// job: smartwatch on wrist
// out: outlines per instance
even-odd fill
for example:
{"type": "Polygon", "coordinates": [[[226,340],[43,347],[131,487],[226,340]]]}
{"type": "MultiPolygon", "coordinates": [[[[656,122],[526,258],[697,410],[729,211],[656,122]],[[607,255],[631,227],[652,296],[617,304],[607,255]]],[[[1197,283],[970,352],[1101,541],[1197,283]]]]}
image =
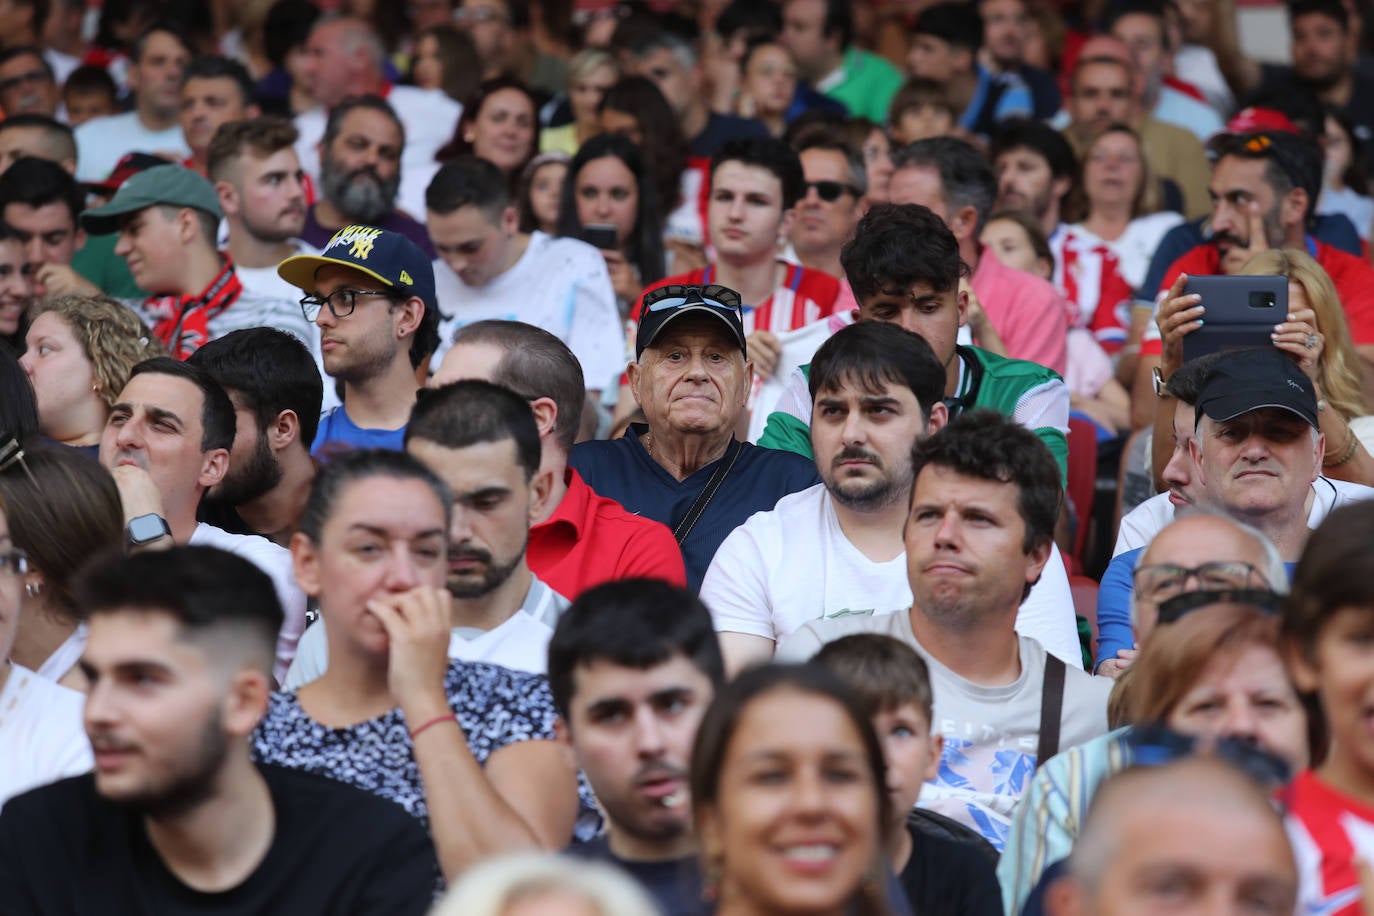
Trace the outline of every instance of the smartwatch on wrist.
{"type": "Polygon", "coordinates": [[[1161,399],[1169,399],[1174,396],[1167,390],[1167,381],[1163,376],[1161,368],[1157,366],[1152,369],[1153,386],[1156,396],[1161,399]]]}
{"type": "Polygon", "coordinates": [[[132,518],[126,527],[127,541],[129,546],[136,547],[145,545],[171,535],[170,527],[164,518],[154,513],[149,513],[132,518]]]}

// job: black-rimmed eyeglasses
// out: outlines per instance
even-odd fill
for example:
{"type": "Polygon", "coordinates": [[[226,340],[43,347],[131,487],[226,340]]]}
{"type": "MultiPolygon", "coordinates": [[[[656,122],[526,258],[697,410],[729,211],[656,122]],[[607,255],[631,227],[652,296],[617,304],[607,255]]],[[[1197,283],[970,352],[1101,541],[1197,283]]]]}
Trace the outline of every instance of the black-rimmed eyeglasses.
{"type": "Polygon", "coordinates": [[[351,315],[356,307],[356,298],[361,295],[394,298],[390,291],[349,288],[341,288],[326,296],[308,295],[301,298],[300,303],[305,319],[313,324],[323,308],[327,305],[330,312],[336,319],[342,319],[351,315]]]}
{"type": "Polygon", "coordinates": [[[1199,590],[1232,590],[1245,588],[1253,583],[1257,570],[1252,565],[1242,562],[1208,562],[1195,567],[1185,567],[1174,564],[1154,564],[1138,567],[1133,574],[1135,593],[1156,603],[1165,601],[1184,592],[1190,580],[1194,580],[1199,590]]]}

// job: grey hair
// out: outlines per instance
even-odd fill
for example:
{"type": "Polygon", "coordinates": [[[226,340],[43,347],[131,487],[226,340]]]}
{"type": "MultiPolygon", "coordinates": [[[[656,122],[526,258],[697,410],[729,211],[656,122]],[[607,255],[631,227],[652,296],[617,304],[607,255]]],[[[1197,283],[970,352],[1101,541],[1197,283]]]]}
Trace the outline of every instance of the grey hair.
{"type": "Polygon", "coordinates": [[[996,196],[996,180],[991,166],[984,155],[966,141],[950,137],[935,137],[915,142],[894,150],[891,155],[894,172],[909,168],[930,168],[938,171],[943,197],[949,209],[949,216],[966,206],[972,206],[976,213],[976,233],[980,233],[994,204],[996,196]]]}
{"type": "Polygon", "coordinates": [[[642,60],[658,50],[669,50],[682,66],[691,71],[697,64],[697,53],[689,42],[678,36],[666,31],[660,31],[635,43],[631,50],[631,54],[635,60],[642,60]]]}
{"type": "Polygon", "coordinates": [[[386,49],[379,35],[364,22],[355,18],[332,12],[321,15],[316,21],[312,31],[328,24],[341,22],[349,26],[340,33],[342,51],[349,55],[360,48],[366,52],[373,66],[378,70],[382,69],[386,56],[386,49]]]}
{"type": "Polygon", "coordinates": [[[641,886],[618,869],[598,861],[578,860],[550,853],[522,853],[492,859],[467,871],[431,911],[430,916],[502,916],[513,903],[547,894],[575,897],[591,905],[599,916],[638,916],[659,911],[657,905],[641,886]]]}

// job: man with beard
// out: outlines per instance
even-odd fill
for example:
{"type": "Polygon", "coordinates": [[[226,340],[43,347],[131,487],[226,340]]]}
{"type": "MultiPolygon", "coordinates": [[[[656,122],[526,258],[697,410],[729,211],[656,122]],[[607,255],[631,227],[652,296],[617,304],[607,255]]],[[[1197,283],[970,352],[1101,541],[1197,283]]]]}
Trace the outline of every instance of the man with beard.
{"type": "Polygon", "coordinates": [[[849,616],[808,622],[777,647],[780,661],[806,661],[822,645],[853,633],[878,632],[914,646],[930,667],[934,699],[932,730],[944,735],[945,745],[939,775],[922,790],[922,806],[950,816],[975,829],[1001,851],[1015,806],[1037,763],[1107,731],[1107,701],[1113,682],[1059,661],[1033,639],[1016,633],[1016,611],[1048,559],[1062,494],[1057,467],[1048,449],[1028,429],[987,410],[961,415],[915,446],[912,457],[914,482],[904,530],[906,564],[913,600],[908,610],[869,616],[849,616]]]}
{"type": "Polygon", "coordinates": [[[1197,88],[1176,78],[1174,55],[1165,4],[1162,0],[1129,0],[1114,6],[1105,19],[1106,31],[1125,42],[1130,49],[1136,66],[1145,82],[1142,109],[1158,120],[1190,130],[1202,143],[1225,128],[1222,118],[1197,88]]]}
{"type": "Polygon", "coordinates": [[[1182,255],[1165,270],[1158,293],[1160,302],[1183,304],[1185,308],[1163,307],[1145,331],[1133,392],[1135,422],[1152,422],[1158,398],[1150,396],[1163,354],[1158,322],[1172,322],[1175,329],[1204,319],[1205,302],[1179,303],[1187,276],[1239,273],[1253,256],[1272,248],[1292,248],[1308,252],[1331,278],[1364,373],[1374,372],[1374,269],[1367,260],[1339,250],[1307,233],[1322,183],[1322,152],[1308,137],[1277,131],[1263,133],[1217,136],[1208,147],[1215,156],[1210,188],[1213,201],[1210,238],[1182,255]]]}
{"type": "Polygon", "coordinates": [[[113,475],[124,513],[128,546],[132,552],[166,549],[175,544],[214,547],[247,559],[271,577],[286,618],[278,638],[276,677],[284,676],[305,625],[306,598],[294,579],[289,552],[261,537],[234,534],[197,520],[197,510],[206,492],[222,483],[229,467],[229,450],[234,441],[237,423],[234,407],[222,388],[200,368],[160,356],[137,364],[110,412],[99,446],[99,462],[113,475]]]}
{"type": "MultiPolygon", "coordinates": [[[[544,511],[551,492],[552,474],[540,468],[539,431],[529,402],[512,391],[485,381],[468,380],[430,390],[417,402],[406,431],[406,450],[447,483],[455,499],[449,534],[447,588],[454,598],[449,657],[456,660],[488,662],[521,671],[544,674],[547,648],[553,626],[569,603],[531,573],[526,561],[530,522],[544,511]]],[[[308,628],[284,686],[294,689],[322,675],[329,663],[324,621],[308,628]]]]}
{"type": "Polygon", "coordinates": [[[773,510],[756,513],[728,536],[716,553],[704,579],[700,595],[712,612],[730,672],[770,658],[775,644],[808,621],[855,614],[868,614],[910,604],[903,558],[902,530],[911,482],[910,450],[918,439],[945,426],[944,371],[925,339],[887,322],[861,322],[839,330],[819,348],[810,366],[809,383],[814,407],[809,431],[821,483],[782,498],[773,510]]]}
{"type": "Polygon", "coordinates": [[[404,127],[391,106],[378,95],[352,96],[331,110],[319,148],[320,164],[319,187],[320,199],[308,209],[301,238],[310,245],[320,249],[338,229],[353,223],[374,226],[406,236],[432,259],[436,255],[424,226],[408,215],[396,209],[396,196],[401,183],[401,163],[406,140],[404,127]]]}
{"type": "Polygon", "coordinates": [[[272,647],[283,616],[269,579],[245,560],[210,548],[178,547],[166,552],[104,557],[77,582],[78,603],[88,617],[90,632],[81,665],[92,685],[85,706],[85,727],[95,754],[95,772],[39,788],[8,801],[0,818],[0,900],[18,912],[64,914],[278,912],[317,914],[350,912],[425,913],[432,903],[434,848],[420,825],[396,805],[336,781],[252,762],[247,739],[265,712],[272,687],[272,647]]]}
{"type": "Polygon", "coordinates": [[[371,226],[353,225],[338,231],[319,255],[294,255],[277,266],[280,277],[307,294],[299,301],[306,319],[318,326],[325,373],[343,383],[345,403],[323,415],[310,452],[315,455],[346,448],[402,449],[404,432],[419,386],[415,370],[438,343],[438,316],[433,272],[429,259],[416,245],[400,234],[371,226]]]}
{"type": "Polygon", "coordinates": [[[724,680],[722,660],[707,608],[691,592],[659,581],[633,579],[600,585],[577,599],[559,621],[549,648],[548,673],[561,737],[569,742],[604,812],[605,832],[600,838],[568,847],[566,855],[616,864],[652,894],[665,916],[685,916],[701,912],[702,886],[697,841],[692,826],[688,779],[691,750],[704,712],[724,680]]]}
{"type": "MultiPolygon", "coordinates": [[[[207,174],[215,186],[228,228],[228,251],[245,292],[261,298],[284,301],[294,310],[298,309],[299,291],[277,274],[277,265],[291,256],[308,252],[300,237],[304,229],[307,200],[305,178],[294,146],[298,132],[288,120],[273,115],[229,122],[219,127],[209,145],[207,174]]],[[[312,326],[303,340],[309,346],[321,375],[324,369],[318,329],[312,326]]],[[[326,381],[321,407],[327,411],[340,403],[331,380],[326,381]]]]}
{"type": "Polygon", "coordinates": [[[288,333],[270,327],[240,330],[210,343],[193,354],[187,363],[199,367],[225,390],[236,412],[236,432],[223,479],[210,490],[199,512],[200,518],[233,534],[258,534],[286,549],[302,515],[317,470],[308,450],[317,430],[323,384],[310,353],[301,342],[288,333]]]}
{"type": "Polygon", "coordinates": [[[184,359],[211,340],[242,328],[276,327],[293,332],[302,340],[309,339],[308,327],[298,308],[292,308],[289,302],[246,294],[231,259],[218,252],[216,241],[222,211],[214,188],[206,178],[183,166],[166,163],[141,171],[124,182],[109,203],[82,213],[80,222],[89,235],[119,234],[113,253],[125,260],[137,285],[151,294],[144,302],[132,305],[176,359],[184,359]]]}

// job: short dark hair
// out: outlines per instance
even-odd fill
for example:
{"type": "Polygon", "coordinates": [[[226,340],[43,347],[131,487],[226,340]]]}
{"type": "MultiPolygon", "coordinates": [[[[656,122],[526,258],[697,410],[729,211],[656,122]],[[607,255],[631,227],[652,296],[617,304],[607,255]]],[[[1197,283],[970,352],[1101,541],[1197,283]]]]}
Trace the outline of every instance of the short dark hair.
{"type": "Polygon", "coordinates": [[[939,293],[956,288],[963,269],[957,241],[945,223],[928,208],[912,204],[885,204],[872,206],[860,221],[853,237],[842,249],[840,262],[859,302],[884,292],[905,295],[914,284],[923,282],[939,293]]]}
{"type": "Polygon", "coordinates": [[[14,162],[0,177],[0,209],[11,203],[25,204],[36,209],[55,203],[63,203],[71,215],[73,229],[79,228],[78,219],[84,207],[84,194],[74,177],[54,161],[32,157],[23,157],[14,162]]]}
{"type": "Polygon", "coordinates": [[[1052,541],[1062,501],[1061,473],[1058,464],[1046,445],[1027,428],[993,410],[979,409],[962,414],[936,433],[917,442],[912,452],[913,476],[918,480],[922,470],[929,465],[949,469],[963,476],[1014,484],[1018,490],[1018,509],[1026,527],[1022,550],[1027,553],[1052,541]]]}
{"type": "Polygon", "coordinates": [[[893,323],[880,321],[860,321],[841,329],[823,343],[812,358],[808,381],[810,394],[813,402],[821,392],[834,392],[846,381],[857,383],[870,392],[877,392],[888,382],[909,388],[918,401],[923,417],[928,419],[933,406],[943,400],[945,385],[945,371],[930,346],[922,337],[893,323]]]}
{"type": "Polygon", "coordinates": [[[555,437],[566,452],[575,443],[585,405],[586,390],[584,376],[580,362],[564,342],[547,330],[519,321],[488,319],[461,326],[454,334],[451,343],[455,347],[461,344],[486,344],[500,348],[504,354],[492,369],[491,381],[515,392],[529,401],[549,397],[556,405],[555,437]]]}
{"type": "Polygon", "coordinates": [[[782,18],[777,5],[771,2],[758,2],[758,0],[732,0],[724,8],[716,20],[716,33],[728,40],[743,30],[754,37],[763,36],[771,36],[775,39],[782,29],[782,18]]]}
{"type": "Polygon", "coordinates": [[[195,52],[191,42],[184,31],[176,25],[169,21],[161,21],[153,24],[140,33],[134,41],[130,50],[130,58],[133,63],[139,63],[142,55],[151,36],[157,33],[162,33],[168,35],[182,45],[183,49],[193,56],[195,52]]]}
{"type": "Polygon", "coordinates": [[[1319,14],[1331,19],[1337,23],[1343,33],[1348,33],[1350,25],[1348,13],[1341,0],[1287,0],[1288,15],[1290,23],[1303,16],[1319,14]]]}
{"type": "Polygon", "coordinates": [[[976,52],[982,46],[984,31],[981,17],[975,5],[957,0],[935,4],[924,9],[917,17],[911,29],[911,35],[927,34],[942,40],[954,47],[976,52]]]}
{"type": "Polygon", "coordinates": [[[1104,17],[1102,29],[1104,33],[1111,33],[1118,22],[1123,18],[1130,15],[1143,15],[1156,20],[1159,29],[1161,45],[1167,50],[1171,49],[1168,30],[1166,26],[1166,6],[1164,0],[1119,0],[1109,8],[1104,17]]]}
{"type": "Polygon", "coordinates": [[[951,98],[947,85],[939,81],[918,77],[911,77],[901,86],[893,96],[888,110],[888,123],[895,125],[903,113],[928,105],[943,109],[956,119],[960,113],[951,98]]]}
{"type": "Polygon", "coordinates": [[[928,666],[920,654],[908,644],[890,636],[877,633],[855,633],[824,644],[810,661],[833,672],[855,692],[870,717],[909,704],[916,706],[926,718],[928,726],[932,719],[933,695],[928,666]]]}
{"type": "Polygon", "coordinates": [[[1003,122],[996,128],[991,139],[988,158],[994,162],[1002,154],[1020,148],[1031,150],[1046,161],[1054,178],[1072,178],[1076,176],[1078,165],[1072,147],[1062,134],[1043,122],[1027,118],[1014,118],[1003,122]]]}
{"type": "Polygon", "coordinates": [[[0,51],[0,67],[12,60],[22,56],[30,56],[35,57],[51,82],[56,82],[54,70],[46,58],[41,48],[31,45],[22,45],[6,48],[0,51]]]}
{"type": "Polygon", "coordinates": [[[256,155],[266,157],[284,149],[293,147],[300,134],[291,121],[281,116],[264,115],[257,117],[223,123],[216,131],[207,150],[207,174],[212,181],[224,179],[230,165],[238,160],[245,150],[250,150],[256,155]]]}
{"type": "Polygon", "coordinates": [[[321,9],[309,0],[277,0],[268,10],[263,27],[263,40],[265,55],[274,67],[283,67],[290,50],[305,44],[316,20],[321,16],[321,9]]]}
{"type": "Polygon", "coordinates": [[[417,439],[432,442],[444,448],[457,449],[485,443],[495,443],[512,440],[515,446],[517,460],[528,481],[538,472],[541,458],[538,428],[529,402],[511,389],[485,381],[472,379],[454,382],[435,389],[421,389],[403,435],[406,446],[417,439]]]}
{"type": "Polygon", "coordinates": [[[718,688],[725,682],[724,666],[710,612],[694,592],[657,579],[629,579],[608,582],[583,592],[559,618],[549,644],[547,672],[555,707],[566,722],[575,692],[574,681],[576,668],[600,661],[642,670],[661,665],[680,652],[718,688]]]}
{"type": "Polygon", "coordinates": [[[892,158],[894,170],[917,167],[931,168],[938,171],[943,197],[952,213],[966,206],[973,206],[977,214],[977,229],[980,233],[996,199],[996,179],[991,165],[979,150],[966,141],[952,137],[935,137],[921,140],[893,151],[892,158]]]}
{"type": "Polygon", "coordinates": [[[260,645],[262,669],[271,674],[278,635],[284,620],[283,610],[271,578],[253,563],[227,551],[205,546],[174,546],[166,550],[138,552],[127,556],[117,551],[102,554],[78,574],[74,589],[78,607],[86,617],[126,610],[165,612],[176,619],[184,636],[199,638],[223,627],[247,630],[260,645]]]}
{"type": "Polygon", "coordinates": [[[745,137],[727,140],[710,159],[709,173],[713,181],[717,170],[722,164],[732,161],[765,169],[780,180],[782,197],[781,206],[784,211],[795,206],[805,192],[805,180],[798,154],[782,139],[771,137],[745,137]]]}
{"type": "Polygon", "coordinates": [[[105,93],[113,103],[118,98],[118,88],[113,78],[105,68],[97,65],[82,65],[73,70],[68,76],[63,85],[64,96],[69,93],[105,93]]]}
{"type": "Polygon", "coordinates": [[[845,158],[848,171],[848,183],[858,190],[860,196],[868,191],[867,170],[864,162],[862,150],[846,140],[841,131],[829,125],[817,124],[809,128],[797,132],[790,142],[798,157],[803,153],[810,150],[821,150],[838,153],[845,158]]]}
{"type": "Polygon", "coordinates": [[[498,220],[505,209],[512,204],[506,177],[496,165],[475,155],[464,154],[446,163],[435,174],[425,192],[426,209],[440,215],[448,215],[465,206],[476,206],[493,221],[498,220]]]}
{"type": "Polygon", "coordinates": [[[322,465],[315,477],[299,525],[299,530],[317,547],[321,542],[322,532],[333,512],[339,496],[346,487],[356,482],[376,477],[404,480],[415,480],[426,484],[443,506],[446,530],[451,515],[452,497],[447,485],[432,471],[416,458],[406,452],[387,449],[360,449],[345,452],[322,465]]]}
{"type": "Polygon", "coordinates": [[[133,367],[130,373],[130,379],[145,374],[165,375],[189,381],[201,391],[203,401],[202,405],[201,420],[203,428],[201,446],[202,453],[215,449],[231,449],[236,431],[236,415],[232,403],[222,387],[216,382],[204,368],[171,358],[159,356],[144,360],[133,367]]]}
{"type": "Polygon", "coordinates": [[[1170,394],[1186,405],[1192,407],[1196,406],[1203,384],[1221,354],[1220,352],[1204,355],[1184,363],[1167,379],[1166,386],[1170,394]]]}
{"type": "Polygon", "coordinates": [[[1285,640],[1312,659],[1322,630],[1341,609],[1352,607],[1367,609],[1374,608],[1374,552],[1368,548],[1374,541],[1374,503],[1358,501],[1332,511],[1309,537],[1292,576],[1291,589],[1286,599],[1282,617],[1281,632],[1285,640]]]}
{"type": "Polygon", "coordinates": [[[1277,198],[1281,198],[1294,189],[1303,189],[1307,195],[1305,218],[1310,218],[1315,210],[1322,186],[1323,154],[1315,140],[1307,136],[1281,131],[1270,131],[1250,134],[1217,134],[1206,146],[1217,162],[1226,157],[1266,161],[1265,178],[1277,198]]]}
{"type": "Polygon", "coordinates": [[[822,27],[822,36],[827,37],[833,34],[839,34],[839,47],[841,51],[847,49],[853,41],[854,33],[853,16],[849,0],[825,0],[825,9],[822,27]]]}
{"type": "Polygon", "coordinates": [[[0,133],[10,129],[30,128],[43,130],[43,141],[50,158],[59,161],[64,159],[77,160],[77,154],[73,129],[69,126],[43,114],[30,112],[10,115],[0,122],[0,133]]]}
{"type": "Polygon", "coordinates": [[[237,60],[221,55],[198,55],[193,57],[183,72],[182,79],[183,88],[190,79],[228,79],[234,82],[239,93],[242,104],[246,106],[254,102],[256,90],[254,82],[246,67],[237,60]]]}
{"type": "Polygon", "coordinates": [[[341,132],[343,123],[348,114],[360,109],[376,111],[389,117],[400,133],[402,148],[406,140],[405,126],[389,103],[380,96],[372,94],[348,96],[330,111],[322,140],[323,148],[327,150],[341,132]]]}
{"type": "Polygon", "coordinates": [[[202,369],[225,390],[237,392],[247,408],[253,412],[259,432],[265,431],[285,409],[297,415],[300,430],[300,441],[309,449],[317,431],[323,393],[323,385],[318,367],[308,347],[292,334],[275,328],[259,327],[239,330],[206,343],[191,355],[187,362],[202,369]]]}

